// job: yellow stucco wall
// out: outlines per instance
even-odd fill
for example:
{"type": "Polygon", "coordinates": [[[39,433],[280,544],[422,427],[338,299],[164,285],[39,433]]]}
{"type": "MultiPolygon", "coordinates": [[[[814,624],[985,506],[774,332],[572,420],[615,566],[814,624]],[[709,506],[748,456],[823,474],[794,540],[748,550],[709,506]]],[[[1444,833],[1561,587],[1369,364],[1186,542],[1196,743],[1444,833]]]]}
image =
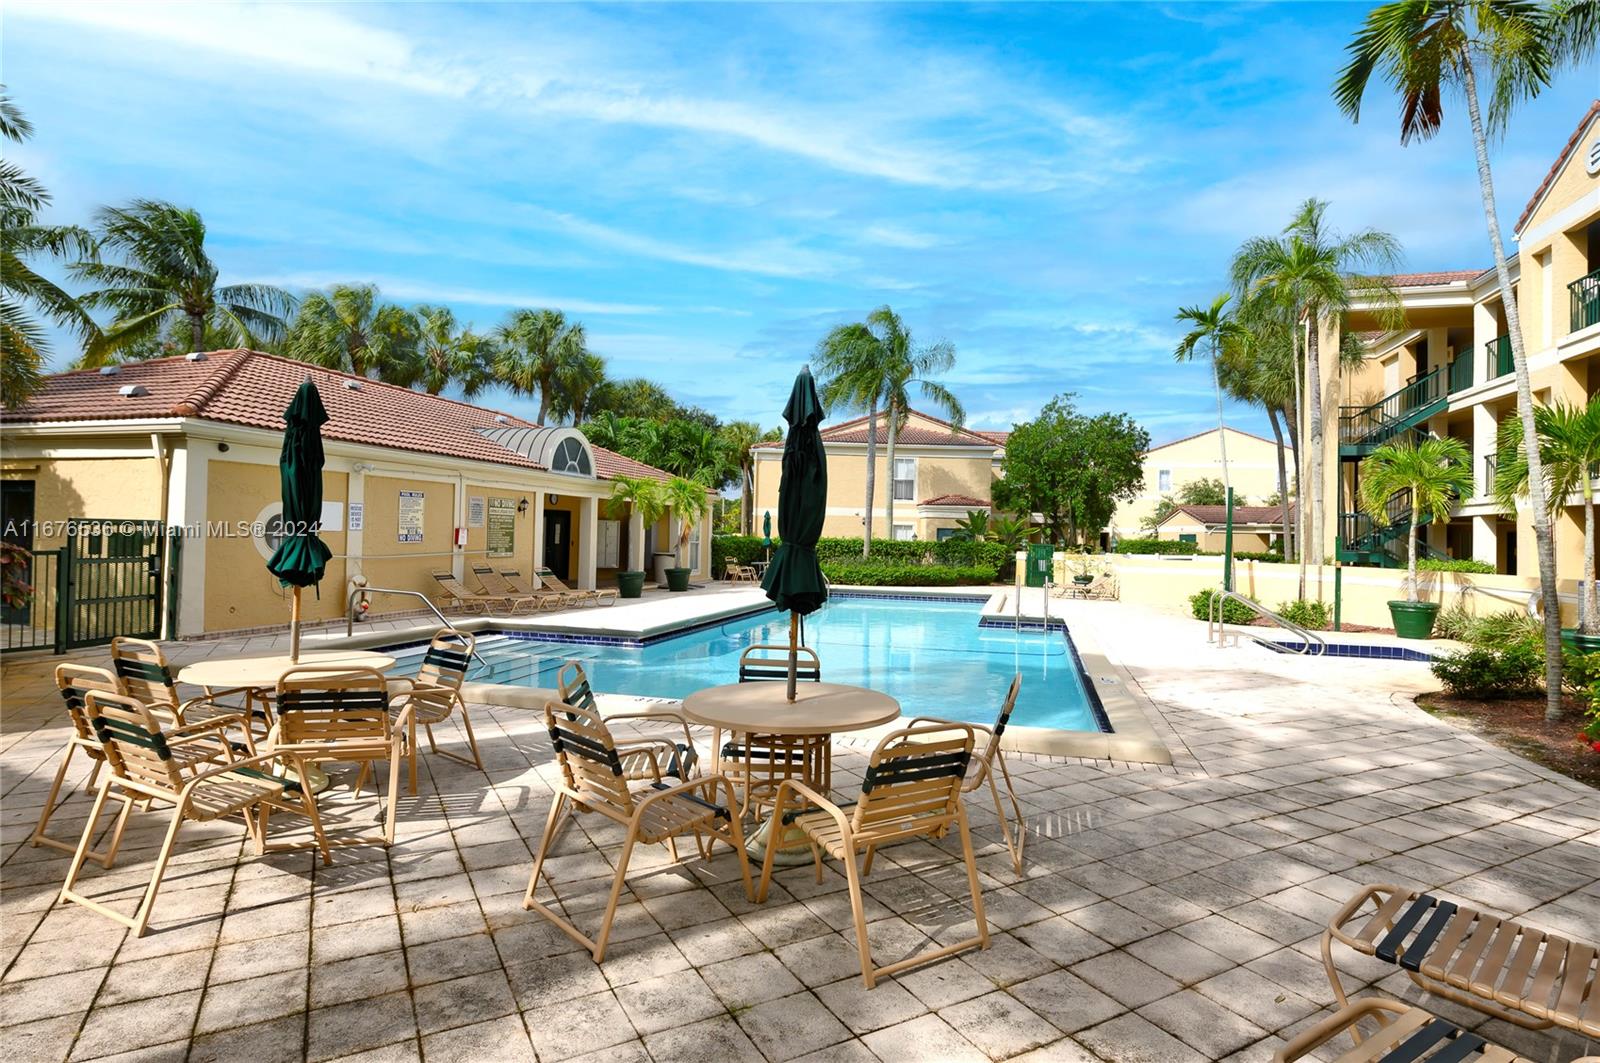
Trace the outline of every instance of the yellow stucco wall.
{"type": "Polygon", "coordinates": [[[35,549],[53,549],[62,545],[62,521],[78,517],[152,520],[161,517],[161,477],[159,465],[153,456],[120,458],[42,459],[5,458],[3,476],[8,481],[33,481],[37,530],[33,543],[35,549]]]}
{"type": "MultiPolygon", "coordinates": [[[[370,585],[420,591],[437,598],[439,588],[429,573],[434,569],[451,569],[453,560],[456,501],[454,484],[432,481],[403,479],[367,474],[364,489],[363,559],[359,568],[370,585]],[[423,491],[423,540],[404,544],[398,541],[398,513],[401,491],[423,491]]],[[[404,598],[378,596],[372,602],[372,613],[416,608],[404,598]]]]}
{"type": "MultiPolygon", "coordinates": [[[[1137,499],[1119,504],[1110,524],[1119,538],[1147,536],[1140,522],[1153,515],[1163,495],[1175,498],[1183,484],[1204,479],[1222,479],[1221,451],[1218,432],[1214,430],[1194,437],[1150,449],[1144,461],[1144,487],[1137,499]],[[1162,470],[1169,472],[1171,487],[1167,492],[1160,491],[1162,470]]],[[[1227,437],[1229,475],[1236,497],[1244,497],[1249,505],[1260,505],[1277,490],[1277,456],[1275,443],[1229,428],[1227,437]]],[[[1288,470],[1292,491],[1293,471],[1291,457],[1288,470]]]]}

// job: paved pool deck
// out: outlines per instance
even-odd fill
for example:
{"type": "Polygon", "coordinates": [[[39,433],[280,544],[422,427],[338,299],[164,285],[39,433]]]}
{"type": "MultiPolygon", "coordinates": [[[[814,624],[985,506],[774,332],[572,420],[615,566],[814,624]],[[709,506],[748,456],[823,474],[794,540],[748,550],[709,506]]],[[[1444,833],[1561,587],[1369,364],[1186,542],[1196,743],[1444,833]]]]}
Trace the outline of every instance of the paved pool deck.
{"type": "MultiPolygon", "coordinates": [[[[67,856],[25,843],[69,731],[48,676],[60,658],[7,659],[0,674],[0,1050],[13,1060],[492,1060],[695,1061],[1104,1060],[1122,1063],[1265,1059],[1332,1004],[1316,948],[1322,922],[1361,882],[1384,881],[1424,887],[1570,935],[1594,937],[1600,902],[1600,794],[1415,709],[1410,696],[1433,685],[1424,664],[1285,657],[1251,646],[1222,650],[1206,643],[1203,623],[1116,602],[1065,602],[1060,611],[1148,703],[1172,764],[1015,754],[1009,758],[1029,832],[1023,874],[1014,874],[986,803],[969,803],[994,946],[892,978],[866,993],[857,976],[842,874],[831,863],[820,886],[808,867],[781,872],[765,906],[744,899],[730,853],[674,865],[662,849],[641,849],[604,966],[519,903],[558,770],[540,719],[530,710],[480,702],[472,712],[487,771],[424,755],[419,793],[403,795],[394,846],[338,849],[326,868],[304,853],[254,857],[237,822],[185,828],[149,934],[139,940],[89,910],[54,904],[67,856]]],[[[885,848],[866,883],[869,935],[880,963],[971,932],[953,841],[885,848]]],[[[1567,1061],[1599,1048],[1576,1036],[1524,1031],[1422,994],[1403,975],[1345,957],[1346,985],[1422,1003],[1540,1061],[1567,1061]]],[[[562,907],[590,926],[619,852],[620,830],[591,816],[572,821],[550,866],[562,907]]],[[[86,874],[83,890],[127,904],[146,876],[166,817],[136,813],[115,869],[86,874]]],[[[173,659],[281,651],[280,637],[174,644],[173,659]]],[[[378,808],[371,794],[325,798],[335,832],[368,828],[378,808]]],[[[858,740],[835,746],[835,786],[854,791],[866,760],[858,740]]],[[[71,832],[90,802],[78,792],[56,814],[53,831],[71,832]]],[[[301,829],[285,815],[272,828],[290,837],[301,829]]],[[[452,749],[464,744],[448,723],[439,736],[452,749]]],[[[414,621],[379,622],[392,633],[414,621]]]]}

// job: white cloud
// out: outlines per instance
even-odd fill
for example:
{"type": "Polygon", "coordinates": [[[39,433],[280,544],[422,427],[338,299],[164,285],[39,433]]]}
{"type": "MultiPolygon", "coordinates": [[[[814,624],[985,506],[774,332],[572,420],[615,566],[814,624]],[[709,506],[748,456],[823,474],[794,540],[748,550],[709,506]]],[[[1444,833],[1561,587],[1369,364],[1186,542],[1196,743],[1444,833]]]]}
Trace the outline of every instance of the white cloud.
{"type": "Polygon", "coordinates": [[[884,223],[868,226],[861,235],[868,242],[890,247],[914,250],[930,249],[945,242],[938,236],[884,223]]]}
{"type": "MultiPolygon", "coordinates": [[[[362,274],[360,282],[376,284],[383,296],[404,301],[459,303],[495,307],[554,307],[570,313],[597,315],[647,315],[660,313],[663,308],[654,305],[606,302],[524,291],[489,290],[438,284],[409,278],[379,277],[362,274]]],[[[320,289],[354,282],[348,271],[339,274],[302,272],[255,278],[256,282],[292,289],[320,289]]]]}

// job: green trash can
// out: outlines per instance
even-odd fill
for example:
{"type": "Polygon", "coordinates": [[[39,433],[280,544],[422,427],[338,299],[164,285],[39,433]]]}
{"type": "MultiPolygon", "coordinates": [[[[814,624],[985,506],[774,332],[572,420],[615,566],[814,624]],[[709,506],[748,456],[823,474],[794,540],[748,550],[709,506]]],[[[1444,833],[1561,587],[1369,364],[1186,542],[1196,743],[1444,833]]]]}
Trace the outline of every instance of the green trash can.
{"type": "Polygon", "coordinates": [[[1029,544],[1027,548],[1025,582],[1027,587],[1044,587],[1051,573],[1053,547],[1049,544],[1029,544]]]}

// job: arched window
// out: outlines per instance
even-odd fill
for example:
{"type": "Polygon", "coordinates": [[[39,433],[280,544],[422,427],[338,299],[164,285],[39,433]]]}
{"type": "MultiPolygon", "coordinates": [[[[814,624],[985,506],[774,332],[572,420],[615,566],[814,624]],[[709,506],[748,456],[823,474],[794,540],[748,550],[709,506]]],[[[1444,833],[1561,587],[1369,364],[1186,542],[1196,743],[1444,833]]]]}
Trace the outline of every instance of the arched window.
{"type": "Polygon", "coordinates": [[[587,477],[593,475],[593,466],[588,449],[580,438],[575,436],[568,436],[559,442],[549,462],[550,469],[554,472],[587,477]]]}

